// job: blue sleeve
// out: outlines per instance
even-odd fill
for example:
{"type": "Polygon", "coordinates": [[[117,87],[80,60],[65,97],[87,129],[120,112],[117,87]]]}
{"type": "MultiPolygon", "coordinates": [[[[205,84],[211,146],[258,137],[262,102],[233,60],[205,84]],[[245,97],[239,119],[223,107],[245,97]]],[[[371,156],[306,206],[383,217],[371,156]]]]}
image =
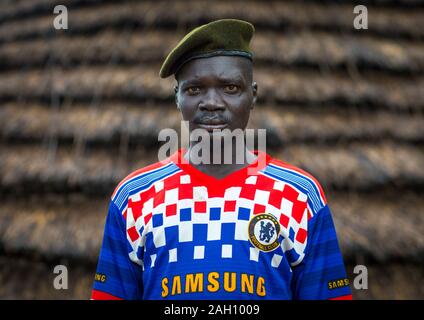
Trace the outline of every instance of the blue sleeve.
{"type": "Polygon", "coordinates": [[[123,216],[115,204],[111,201],[110,203],[104,231],[104,236],[97,265],[92,294],[92,299],[142,299],[142,266],[135,263],[130,259],[129,254],[132,250],[131,246],[126,235],[126,224],[123,216]]]}
{"type": "Polygon", "coordinates": [[[307,244],[305,250],[305,255],[301,263],[293,268],[293,273],[292,288],[294,295],[294,299],[313,300],[340,299],[352,299],[351,293],[343,259],[339,247],[335,228],[329,207],[326,205],[321,210],[308,221],[308,229],[307,244]]]}

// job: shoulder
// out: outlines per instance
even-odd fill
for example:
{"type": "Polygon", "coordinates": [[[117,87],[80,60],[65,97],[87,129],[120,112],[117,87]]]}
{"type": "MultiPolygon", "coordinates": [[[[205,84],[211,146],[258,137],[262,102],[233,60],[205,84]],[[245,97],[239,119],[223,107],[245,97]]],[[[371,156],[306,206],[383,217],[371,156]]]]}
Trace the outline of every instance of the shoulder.
{"type": "Polygon", "coordinates": [[[157,180],[162,179],[175,172],[180,169],[168,158],[166,160],[154,163],[134,171],[129,174],[119,182],[111,196],[111,201],[120,209],[131,193],[135,190],[141,190],[148,187],[157,180]]]}
{"type": "Polygon", "coordinates": [[[319,181],[310,173],[300,168],[278,159],[272,158],[263,172],[278,180],[282,181],[289,184],[296,189],[307,195],[314,215],[315,214],[326,206],[327,202],[323,188],[319,181]]]}

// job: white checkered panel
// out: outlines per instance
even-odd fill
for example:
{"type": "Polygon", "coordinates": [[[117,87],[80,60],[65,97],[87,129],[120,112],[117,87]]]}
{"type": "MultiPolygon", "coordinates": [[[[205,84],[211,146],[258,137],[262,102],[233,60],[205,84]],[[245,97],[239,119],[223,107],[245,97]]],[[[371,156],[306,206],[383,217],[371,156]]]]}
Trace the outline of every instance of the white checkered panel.
{"type": "MultiPolygon", "coordinates": [[[[193,245],[193,251],[192,256],[194,260],[207,259],[208,247],[208,242],[222,241],[223,224],[235,224],[231,240],[245,242],[249,247],[248,261],[261,262],[261,255],[273,255],[269,260],[272,267],[278,268],[284,258],[283,253],[291,251],[297,253],[298,257],[296,261],[291,262],[292,266],[298,263],[303,259],[303,254],[306,244],[306,235],[308,216],[307,195],[281,181],[275,181],[267,176],[269,188],[265,190],[261,185],[256,186],[264,176],[251,176],[246,179],[246,187],[235,186],[226,189],[223,197],[210,197],[205,186],[194,185],[190,176],[183,173],[173,177],[178,181],[178,186],[168,185],[166,181],[157,181],[148,189],[130,196],[134,204],[126,210],[127,231],[134,227],[128,239],[136,253],[139,247],[147,246],[146,235],[151,233],[153,241],[151,250],[166,247],[168,242],[166,228],[177,227],[177,242],[183,244],[194,243],[194,225],[207,225],[205,237],[205,243],[193,245]],[[280,254],[271,252],[267,253],[261,251],[250,244],[248,236],[248,227],[250,219],[256,214],[265,213],[271,214],[280,222],[281,228],[280,234],[282,237],[280,254]],[[252,194],[245,193],[245,187],[255,188],[252,194]],[[141,210],[141,214],[137,215],[133,210],[141,210]],[[187,194],[191,189],[192,193],[188,199],[187,194]],[[281,194],[281,199],[276,199],[276,195],[281,194]],[[293,217],[295,210],[298,216],[293,217]],[[183,190],[179,188],[188,188],[183,190]]],[[[233,245],[229,243],[222,243],[220,254],[222,259],[230,259],[234,257],[233,245]]],[[[178,262],[178,252],[176,247],[160,252],[167,252],[169,263],[178,262]]],[[[154,267],[157,259],[156,252],[148,252],[151,261],[149,267],[154,267]]],[[[133,254],[132,258],[140,263],[140,258],[133,254]]]]}
{"type": "Polygon", "coordinates": [[[206,246],[195,246],[194,249],[194,259],[204,259],[205,247],[206,246]]]}

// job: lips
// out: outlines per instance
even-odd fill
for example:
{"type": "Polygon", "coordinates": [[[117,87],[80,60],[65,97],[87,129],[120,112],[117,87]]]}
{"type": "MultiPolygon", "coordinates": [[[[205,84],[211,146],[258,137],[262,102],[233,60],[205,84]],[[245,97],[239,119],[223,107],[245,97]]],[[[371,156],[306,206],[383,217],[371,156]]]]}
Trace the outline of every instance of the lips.
{"type": "Polygon", "coordinates": [[[215,129],[221,130],[225,128],[227,125],[227,123],[221,119],[217,117],[212,117],[214,118],[204,118],[200,119],[197,123],[199,127],[205,129],[209,131],[211,131],[215,129]]]}
{"type": "Polygon", "coordinates": [[[199,123],[200,124],[214,125],[225,124],[225,123],[222,119],[216,118],[204,118],[200,120],[199,123]]]}

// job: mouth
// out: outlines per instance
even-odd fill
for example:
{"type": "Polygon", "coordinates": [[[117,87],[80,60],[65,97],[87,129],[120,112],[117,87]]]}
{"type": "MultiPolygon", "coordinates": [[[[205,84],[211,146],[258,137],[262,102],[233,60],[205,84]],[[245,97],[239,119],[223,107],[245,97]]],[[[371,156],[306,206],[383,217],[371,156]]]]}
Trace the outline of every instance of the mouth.
{"type": "Polygon", "coordinates": [[[206,130],[212,132],[214,130],[222,130],[227,127],[227,124],[223,123],[219,124],[200,123],[199,122],[198,127],[206,130]]]}
{"type": "Polygon", "coordinates": [[[228,124],[217,118],[211,118],[209,119],[203,119],[201,120],[197,123],[198,127],[199,127],[208,131],[219,130],[221,130],[227,127],[229,125],[228,124]]]}

